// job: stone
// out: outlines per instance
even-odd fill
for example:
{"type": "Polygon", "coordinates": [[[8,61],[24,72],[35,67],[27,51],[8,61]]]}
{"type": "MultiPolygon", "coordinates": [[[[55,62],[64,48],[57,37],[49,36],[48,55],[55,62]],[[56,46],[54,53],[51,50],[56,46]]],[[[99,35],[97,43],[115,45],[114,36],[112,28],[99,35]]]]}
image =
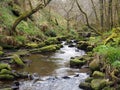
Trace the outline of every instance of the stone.
{"type": "Polygon", "coordinates": [[[109,80],[107,79],[93,79],[91,82],[91,86],[93,90],[101,90],[108,85],[109,85],[109,80]]]}
{"type": "Polygon", "coordinates": [[[85,82],[91,83],[91,82],[93,79],[93,77],[89,77],[85,79],[85,82]]]}
{"type": "Polygon", "coordinates": [[[46,46],[39,49],[41,52],[53,52],[57,50],[58,46],[56,45],[48,45],[50,46],[46,46]]]}
{"type": "Polygon", "coordinates": [[[94,71],[92,75],[94,78],[104,78],[105,76],[106,75],[102,72],[98,71],[94,71]]]}
{"type": "Polygon", "coordinates": [[[0,66],[0,70],[4,69],[11,70],[11,69],[10,65],[5,63],[1,63],[0,66]]]}
{"type": "Polygon", "coordinates": [[[90,83],[85,82],[81,82],[83,83],[80,83],[79,87],[85,90],[92,90],[90,83]]]}
{"type": "Polygon", "coordinates": [[[3,74],[1,75],[0,76],[0,80],[13,80],[14,78],[14,76],[9,74],[3,74]]]}
{"type": "Polygon", "coordinates": [[[79,68],[83,65],[84,65],[86,61],[77,59],[76,57],[75,59],[71,59],[70,62],[70,67],[74,67],[72,68],[76,67],[79,68]]]}
{"type": "Polygon", "coordinates": [[[16,64],[20,66],[24,66],[25,65],[21,59],[17,54],[14,54],[12,57],[13,62],[17,63],[16,64]]]}
{"type": "Polygon", "coordinates": [[[96,71],[94,70],[99,70],[99,66],[100,66],[99,60],[95,59],[94,60],[90,62],[89,66],[91,70],[96,71]]]}
{"type": "Polygon", "coordinates": [[[2,69],[0,72],[0,76],[2,74],[12,74],[12,72],[11,71],[6,69],[2,69]]]}

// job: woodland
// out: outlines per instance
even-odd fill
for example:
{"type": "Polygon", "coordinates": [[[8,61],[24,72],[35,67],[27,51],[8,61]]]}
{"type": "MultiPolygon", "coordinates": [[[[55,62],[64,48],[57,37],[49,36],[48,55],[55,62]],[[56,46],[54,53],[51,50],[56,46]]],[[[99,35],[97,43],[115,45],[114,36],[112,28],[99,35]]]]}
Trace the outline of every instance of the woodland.
{"type": "Polygon", "coordinates": [[[0,90],[70,90],[67,85],[71,86],[71,90],[120,90],[120,44],[120,0],[0,0],[0,90]],[[26,81],[30,82],[33,81],[32,84],[37,86],[37,82],[42,81],[35,76],[39,77],[40,76],[44,77],[49,76],[48,80],[42,80],[47,83],[47,85],[32,87],[34,86],[25,86],[26,81]],[[55,76],[53,79],[61,82],[61,83],[55,82],[51,86],[50,81],[52,84],[51,76],[55,76]],[[87,74],[85,79],[80,77],[81,73],[87,74]],[[65,79],[66,83],[62,86],[62,81],[60,78],[65,79]],[[71,78],[71,72],[74,76],[76,72],[80,74],[71,78]],[[69,78],[74,84],[69,83],[68,80],[69,78]],[[78,85],[74,85],[77,78],[78,85]],[[58,88],[52,89],[56,84],[58,88]],[[20,84],[21,80],[23,80],[24,84],[20,84]],[[59,69],[64,69],[58,72],[56,71],[59,69]],[[67,67],[70,71],[65,70],[67,67]],[[60,74],[64,75],[57,78],[56,77],[62,75],[60,74]],[[74,70],[79,70],[77,72],[74,70]],[[62,58],[63,60],[59,59],[62,58]]]}

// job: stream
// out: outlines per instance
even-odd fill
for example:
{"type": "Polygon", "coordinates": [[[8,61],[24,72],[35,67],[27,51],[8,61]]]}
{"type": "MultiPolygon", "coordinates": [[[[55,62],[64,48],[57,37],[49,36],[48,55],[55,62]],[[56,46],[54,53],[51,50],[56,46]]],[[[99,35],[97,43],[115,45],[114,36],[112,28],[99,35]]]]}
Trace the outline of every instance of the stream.
{"type": "MultiPolygon", "coordinates": [[[[83,90],[78,87],[80,83],[81,82],[82,82],[88,77],[87,73],[83,73],[78,69],[76,69],[70,68],[69,63],[71,57],[73,57],[85,55],[85,52],[74,47],[70,47],[64,43],[67,43],[65,42],[62,43],[63,47],[62,48],[54,53],[38,54],[33,54],[24,58],[26,60],[30,60],[31,62],[31,64],[30,65],[26,65],[25,68],[19,69],[18,70],[18,71],[23,72],[30,72],[28,73],[33,74],[33,80],[27,80],[22,81],[19,87],[19,90],[83,90]]],[[[74,42],[73,44],[75,44],[74,42]]]]}

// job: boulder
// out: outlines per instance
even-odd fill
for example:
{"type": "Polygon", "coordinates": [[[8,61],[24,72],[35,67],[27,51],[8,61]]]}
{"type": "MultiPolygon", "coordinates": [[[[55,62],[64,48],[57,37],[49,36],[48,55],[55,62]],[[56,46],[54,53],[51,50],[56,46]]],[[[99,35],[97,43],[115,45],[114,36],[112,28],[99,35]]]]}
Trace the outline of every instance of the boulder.
{"type": "Polygon", "coordinates": [[[14,54],[12,57],[12,61],[18,65],[20,66],[24,66],[25,65],[21,59],[17,54],[14,54]]]}
{"type": "Polygon", "coordinates": [[[91,83],[91,82],[93,79],[93,77],[89,77],[85,79],[85,82],[91,83]]]}
{"type": "Polygon", "coordinates": [[[80,83],[79,87],[85,90],[92,90],[90,83],[85,82],[81,82],[83,83],[80,83]]]}
{"type": "Polygon", "coordinates": [[[96,71],[94,70],[99,70],[100,64],[99,60],[95,59],[94,60],[90,62],[89,66],[91,70],[96,71]]]}
{"type": "Polygon", "coordinates": [[[58,45],[48,45],[50,46],[46,46],[39,49],[41,52],[52,52],[56,51],[59,47],[58,45]]]}
{"type": "Polygon", "coordinates": [[[0,71],[0,75],[5,74],[12,74],[11,70],[3,69],[0,71]]]}
{"type": "Polygon", "coordinates": [[[102,90],[105,86],[109,85],[109,80],[107,79],[93,79],[91,82],[91,86],[93,90],[102,90]]]}
{"type": "Polygon", "coordinates": [[[5,63],[1,63],[0,66],[0,70],[4,69],[11,70],[11,69],[10,65],[5,63]]]}
{"type": "Polygon", "coordinates": [[[14,78],[14,76],[9,74],[3,74],[1,75],[0,76],[0,80],[13,80],[14,78]]]}
{"type": "Polygon", "coordinates": [[[106,75],[102,72],[98,71],[94,71],[92,75],[94,78],[104,78],[105,76],[106,75]]]}
{"type": "Polygon", "coordinates": [[[70,67],[75,68],[79,68],[85,64],[86,62],[87,61],[77,59],[76,57],[75,59],[71,59],[70,62],[70,67]]]}

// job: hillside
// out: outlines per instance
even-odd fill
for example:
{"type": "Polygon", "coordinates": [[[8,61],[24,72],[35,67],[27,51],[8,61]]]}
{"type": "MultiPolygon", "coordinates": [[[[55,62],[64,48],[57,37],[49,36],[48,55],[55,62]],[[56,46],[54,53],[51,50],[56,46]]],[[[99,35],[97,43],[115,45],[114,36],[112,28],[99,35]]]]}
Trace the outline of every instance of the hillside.
{"type": "Polygon", "coordinates": [[[20,5],[16,3],[11,1],[12,0],[6,0],[6,2],[4,1],[0,1],[0,36],[1,36],[0,40],[1,46],[5,46],[16,45],[23,45],[23,44],[31,42],[34,39],[41,41],[42,41],[48,37],[60,36],[65,34],[66,32],[65,27],[66,29],[66,22],[63,17],[56,13],[51,9],[49,9],[49,7],[44,8],[46,9],[40,10],[38,12],[22,21],[17,27],[17,34],[19,35],[12,37],[14,36],[11,36],[12,29],[11,29],[13,24],[18,17],[24,12],[25,12],[21,7],[20,5]]]}

